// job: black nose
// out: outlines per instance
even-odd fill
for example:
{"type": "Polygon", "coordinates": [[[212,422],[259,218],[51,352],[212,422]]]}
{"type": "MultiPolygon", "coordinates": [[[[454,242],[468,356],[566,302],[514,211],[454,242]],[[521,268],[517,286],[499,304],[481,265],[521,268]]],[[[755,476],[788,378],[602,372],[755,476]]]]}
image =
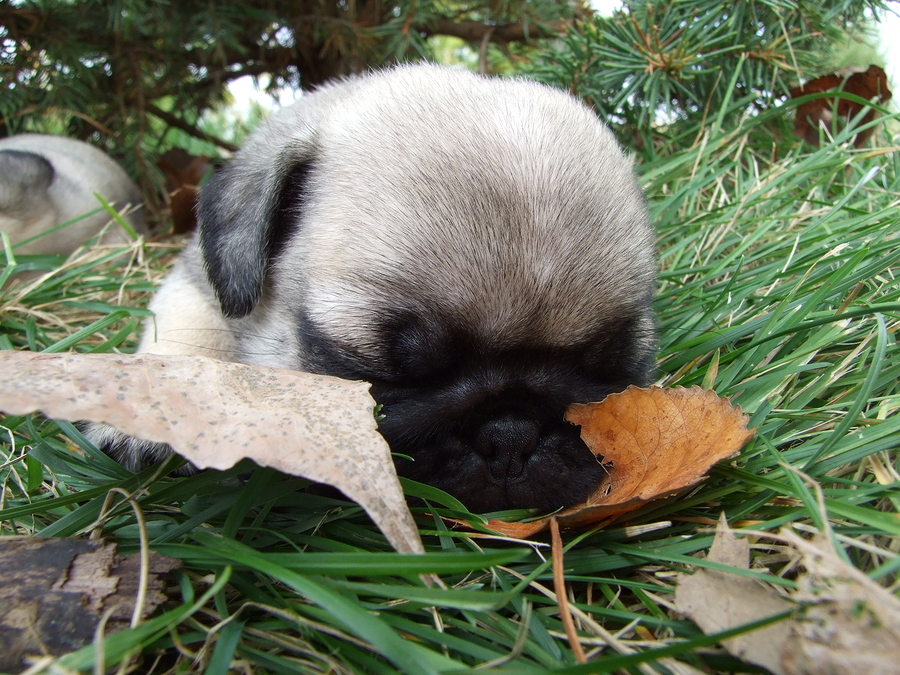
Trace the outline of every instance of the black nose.
{"type": "Polygon", "coordinates": [[[514,476],[521,472],[524,460],[535,450],[540,439],[540,429],[537,421],[513,414],[507,414],[487,421],[477,431],[474,444],[477,451],[485,458],[495,475],[514,476]]]}

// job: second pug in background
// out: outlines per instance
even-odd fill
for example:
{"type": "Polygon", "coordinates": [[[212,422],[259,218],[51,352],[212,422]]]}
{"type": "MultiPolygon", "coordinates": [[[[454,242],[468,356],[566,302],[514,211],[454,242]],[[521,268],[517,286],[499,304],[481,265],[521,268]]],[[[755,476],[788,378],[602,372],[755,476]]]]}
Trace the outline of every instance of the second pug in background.
{"type": "MultiPolygon", "coordinates": [[[[199,230],[151,304],[157,319],[146,327],[140,350],[155,353],[201,354],[221,359],[307,371],[369,381],[384,416],[379,428],[394,450],[413,459],[397,459],[399,473],[447,490],[474,511],[514,508],[554,509],[582,501],[601,477],[603,469],[562,414],[570,403],[598,400],[633,383],[643,385],[653,379],[655,340],[651,303],[656,266],[653,239],[641,193],[627,159],[592,112],[567,94],[535,83],[485,78],[435,66],[406,66],[326,86],[272,117],[201,193],[199,230]]],[[[91,438],[133,469],[170,451],[96,426],[91,438]]]]}
{"type": "MultiPolygon", "coordinates": [[[[106,153],[85,142],[61,136],[25,133],[0,139],[0,230],[8,234],[13,244],[35,239],[17,247],[16,252],[22,254],[69,254],[101,231],[112,220],[94,194],[98,194],[118,210],[131,207],[124,218],[138,234],[148,234],[140,192],[122,168],[106,153]],[[47,233],[51,229],[69,221],[75,221],[59,231],[47,233]]],[[[124,244],[131,241],[118,224],[113,222],[102,238],[103,244],[124,244]]]]}

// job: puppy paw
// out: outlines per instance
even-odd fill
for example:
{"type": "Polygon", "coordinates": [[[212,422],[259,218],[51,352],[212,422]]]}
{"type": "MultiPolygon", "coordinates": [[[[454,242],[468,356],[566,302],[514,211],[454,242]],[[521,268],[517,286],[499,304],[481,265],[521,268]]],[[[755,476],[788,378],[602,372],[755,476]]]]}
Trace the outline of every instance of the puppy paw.
{"type": "MultiPolygon", "coordinates": [[[[130,471],[137,472],[173,454],[171,447],[167,444],[143,440],[125,434],[111,426],[104,424],[88,422],[78,424],[79,429],[93,445],[130,471]]],[[[176,471],[176,475],[189,475],[196,472],[195,466],[189,464],[176,471]]]]}

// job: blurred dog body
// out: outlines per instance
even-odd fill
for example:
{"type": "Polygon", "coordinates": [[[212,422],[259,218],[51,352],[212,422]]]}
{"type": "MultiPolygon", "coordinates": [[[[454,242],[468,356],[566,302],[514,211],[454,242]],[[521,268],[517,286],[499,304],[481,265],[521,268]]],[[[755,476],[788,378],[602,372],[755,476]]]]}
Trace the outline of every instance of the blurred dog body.
{"type": "MultiPolygon", "coordinates": [[[[147,234],[141,196],[136,186],[117,163],[102,151],[84,142],[59,136],[36,134],[22,134],[0,139],[0,230],[8,234],[13,244],[25,241],[68,221],[76,219],[101,207],[94,193],[98,194],[120,211],[127,206],[133,207],[124,218],[140,234],[147,234]]],[[[16,249],[17,254],[69,254],[103,229],[111,220],[109,212],[102,210],[58,231],[30,242],[16,249]]],[[[126,243],[128,239],[120,226],[114,223],[103,237],[102,244],[126,243]]]]}
{"type": "MultiPolygon", "coordinates": [[[[598,400],[631,384],[648,385],[654,374],[655,332],[651,301],[656,269],[654,244],[643,198],[629,163],[606,128],[590,110],[565,93],[531,82],[482,78],[466,72],[431,66],[406,66],[326,86],[272,117],[201,191],[198,232],[151,304],[157,319],[146,328],[140,351],[204,356],[369,381],[385,416],[378,426],[394,451],[413,459],[397,459],[399,473],[447,490],[474,511],[532,507],[550,510],[582,501],[598,483],[604,469],[563,416],[568,404],[598,400]]],[[[170,450],[96,426],[90,438],[132,469],[162,456],[170,450]]]]}

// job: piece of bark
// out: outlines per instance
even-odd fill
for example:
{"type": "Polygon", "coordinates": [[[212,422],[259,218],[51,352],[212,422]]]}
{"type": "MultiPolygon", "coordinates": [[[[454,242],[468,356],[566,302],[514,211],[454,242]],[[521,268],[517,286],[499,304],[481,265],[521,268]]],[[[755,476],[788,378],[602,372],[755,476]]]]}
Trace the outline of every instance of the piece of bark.
{"type": "MultiPolygon", "coordinates": [[[[111,634],[128,626],[133,612],[140,576],[140,555],[118,556],[116,544],[97,540],[11,536],[0,538],[0,645],[0,672],[21,672],[35,657],[63,655],[91,643],[100,620],[106,611],[112,609],[104,633],[111,634]]],[[[163,590],[166,575],[180,565],[179,561],[151,552],[148,589],[142,616],[147,616],[166,600],[163,590]]]]}

